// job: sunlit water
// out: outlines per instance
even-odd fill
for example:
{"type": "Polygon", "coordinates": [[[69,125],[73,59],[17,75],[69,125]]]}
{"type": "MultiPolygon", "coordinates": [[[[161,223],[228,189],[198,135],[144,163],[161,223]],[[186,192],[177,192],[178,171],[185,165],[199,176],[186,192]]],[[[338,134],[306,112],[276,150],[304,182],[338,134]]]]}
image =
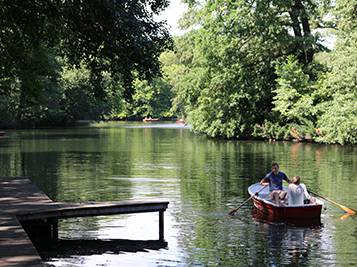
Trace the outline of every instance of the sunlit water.
{"type": "MultiPolygon", "coordinates": [[[[42,252],[49,266],[283,266],[349,266],[357,264],[357,216],[340,220],[341,210],[326,203],[327,210],[323,211],[321,227],[307,228],[296,228],[280,224],[268,224],[253,218],[251,204],[242,208],[234,218],[227,217],[228,210],[248,198],[247,187],[261,178],[269,169],[270,163],[274,160],[279,162],[282,170],[290,176],[300,175],[309,188],[353,208],[357,208],[357,147],[346,146],[288,143],[278,142],[271,144],[260,141],[234,141],[214,140],[194,134],[181,125],[171,124],[113,123],[102,123],[87,127],[64,129],[7,131],[6,136],[0,139],[0,176],[28,176],[53,199],[59,201],[103,201],[137,199],[170,200],[169,208],[165,213],[165,240],[167,244],[147,248],[133,249],[113,243],[102,250],[93,246],[90,254],[81,248],[42,252]]],[[[158,213],[153,213],[71,219],[60,221],[60,238],[64,240],[114,240],[118,239],[141,240],[158,240],[158,213]]]]}

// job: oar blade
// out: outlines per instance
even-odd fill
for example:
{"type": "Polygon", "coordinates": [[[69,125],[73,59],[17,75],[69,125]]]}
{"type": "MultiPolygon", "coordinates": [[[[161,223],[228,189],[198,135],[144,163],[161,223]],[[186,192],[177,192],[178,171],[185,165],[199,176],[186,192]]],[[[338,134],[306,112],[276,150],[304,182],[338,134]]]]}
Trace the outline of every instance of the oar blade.
{"type": "Polygon", "coordinates": [[[346,213],[342,215],[339,219],[341,220],[345,220],[351,216],[352,216],[352,214],[346,213]]]}
{"type": "Polygon", "coordinates": [[[353,210],[353,209],[346,207],[342,205],[340,205],[340,208],[344,210],[346,212],[351,215],[355,215],[357,212],[357,211],[353,210]]]}
{"type": "Polygon", "coordinates": [[[337,202],[332,200],[328,198],[311,191],[309,192],[335,205],[339,207],[347,213],[351,215],[356,215],[357,213],[357,211],[353,209],[347,207],[338,203],[337,202]]]}
{"type": "Polygon", "coordinates": [[[236,214],[237,210],[238,209],[233,209],[229,211],[228,215],[230,216],[234,216],[236,214]]]}

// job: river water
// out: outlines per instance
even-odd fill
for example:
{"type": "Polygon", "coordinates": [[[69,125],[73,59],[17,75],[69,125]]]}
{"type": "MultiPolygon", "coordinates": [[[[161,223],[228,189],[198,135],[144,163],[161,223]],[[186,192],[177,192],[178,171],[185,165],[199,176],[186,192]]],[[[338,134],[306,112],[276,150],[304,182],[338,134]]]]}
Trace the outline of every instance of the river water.
{"type": "Polygon", "coordinates": [[[282,224],[269,224],[254,216],[251,204],[245,206],[232,218],[226,215],[230,208],[236,206],[248,197],[247,187],[265,175],[272,161],[278,161],[288,176],[300,175],[308,188],[352,208],[357,208],[357,148],[350,146],[326,145],[276,142],[271,144],[263,141],[237,141],[215,140],[194,134],[187,128],[181,125],[162,123],[151,124],[114,122],[94,124],[88,127],[9,131],[0,140],[0,176],[28,176],[46,193],[54,200],[71,202],[90,201],[108,201],[133,199],[162,200],[171,201],[165,215],[165,242],[152,241],[158,239],[158,214],[150,213],[69,219],[60,221],[59,231],[62,246],[40,251],[48,266],[273,266],[357,266],[357,215],[341,219],[342,211],[327,203],[322,215],[322,227],[293,227],[282,224]],[[78,244],[75,240],[86,240],[78,244]]]}

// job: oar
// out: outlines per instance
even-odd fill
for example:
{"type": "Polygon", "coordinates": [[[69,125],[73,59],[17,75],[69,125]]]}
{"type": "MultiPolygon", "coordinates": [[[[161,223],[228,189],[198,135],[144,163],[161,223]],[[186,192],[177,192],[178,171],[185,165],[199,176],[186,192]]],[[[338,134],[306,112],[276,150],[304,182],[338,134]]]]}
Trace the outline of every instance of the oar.
{"type": "Polygon", "coordinates": [[[344,220],[351,216],[355,215],[353,214],[345,213],[338,219],[343,220],[344,220]]]}
{"type": "Polygon", "coordinates": [[[339,207],[343,210],[349,214],[354,215],[357,213],[357,210],[352,209],[338,203],[334,201],[323,196],[311,191],[308,191],[311,193],[317,196],[318,197],[323,199],[339,207]]]}
{"type": "Polygon", "coordinates": [[[228,214],[228,215],[233,216],[235,215],[237,211],[249,201],[256,195],[262,191],[267,185],[264,186],[254,194],[247,199],[243,202],[236,208],[232,209],[228,214]]]}

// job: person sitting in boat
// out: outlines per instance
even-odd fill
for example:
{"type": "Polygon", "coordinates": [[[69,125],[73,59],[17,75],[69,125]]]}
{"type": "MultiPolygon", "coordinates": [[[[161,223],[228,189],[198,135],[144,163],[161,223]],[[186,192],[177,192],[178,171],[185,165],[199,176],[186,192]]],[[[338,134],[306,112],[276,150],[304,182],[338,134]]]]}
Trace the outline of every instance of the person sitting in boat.
{"type": "Polygon", "coordinates": [[[270,172],[261,180],[260,184],[263,185],[269,185],[270,197],[273,203],[274,203],[280,206],[282,201],[285,199],[287,192],[283,190],[283,180],[288,181],[286,182],[290,183],[290,181],[288,177],[284,172],[280,171],[279,170],[279,164],[275,162],[273,162],[271,166],[271,172],[270,172]]]}
{"type": "Polygon", "coordinates": [[[302,205],[304,204],[304,199],[310,200],[309,201],[309,203],[314,204],[316,204],[316,200],[314,197],[310,196],[305,185],[303,183],[299,183],[301,179],[300,176],[294,176],[292,179],[292,183],[289,184],[288,189],[287,195],[288,197],[288,204],[289,206],[302,205]]]}

